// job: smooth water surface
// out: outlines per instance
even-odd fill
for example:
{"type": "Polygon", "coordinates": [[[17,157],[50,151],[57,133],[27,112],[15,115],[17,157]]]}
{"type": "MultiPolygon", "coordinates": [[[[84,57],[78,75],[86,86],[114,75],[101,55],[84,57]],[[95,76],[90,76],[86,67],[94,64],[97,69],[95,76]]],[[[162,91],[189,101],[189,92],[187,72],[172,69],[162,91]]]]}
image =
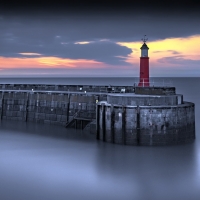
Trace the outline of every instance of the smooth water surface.
{"type": "MultiPolygon", "coordinates": [[[[175,146],[157,147],[127,146],[111,144],[100,141],[96,141],[95,136],[86,132],[53,125],[28,123],[13,121],[2,121],[0,128],[0,200],[91,200],[150,200],[187,200],[191,199],[200,200],[200,127],[199,123],[200,119],[200,94],[199,89],[200,83],[200,79],[196,78],[178,78],[173,80],[174,86],[176,86],[177,93],[184,94],[184,100],[190,101],[195,103],[196,121],[196,138],[195,143],[175,146]]],[[[96,81],[101,83],[101,78],[96,81]]],[[[117,84],[117,77],[115,81],[117,84]]]]}

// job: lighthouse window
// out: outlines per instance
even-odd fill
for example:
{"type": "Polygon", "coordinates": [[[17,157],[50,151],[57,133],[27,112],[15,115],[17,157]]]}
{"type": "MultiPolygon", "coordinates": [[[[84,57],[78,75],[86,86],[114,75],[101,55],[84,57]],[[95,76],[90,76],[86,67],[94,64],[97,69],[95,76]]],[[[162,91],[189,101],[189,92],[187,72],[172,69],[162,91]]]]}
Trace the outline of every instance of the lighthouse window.
{"type": "Polygon", "coordinates": [[[147,49],[143,49],[142,52],[142,57],[148,57],[148,50],[147,49]]]}

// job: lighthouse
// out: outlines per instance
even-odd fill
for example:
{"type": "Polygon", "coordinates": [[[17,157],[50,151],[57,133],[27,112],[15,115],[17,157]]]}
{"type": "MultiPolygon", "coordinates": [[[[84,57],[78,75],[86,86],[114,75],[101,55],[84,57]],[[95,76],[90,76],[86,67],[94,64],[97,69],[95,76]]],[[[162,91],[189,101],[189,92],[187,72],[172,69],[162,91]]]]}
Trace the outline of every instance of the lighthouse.
{"type": "Polygon", "coordinates": [[[147,39],[146,36],[142,39],[143,43],[141,47],[140,68],[140,79],[135,87],[135,83],[133,89],[134,90],[128,90],[128,86],[125,86],[125,94],[120,94],[122,92],[107,94],[107,101],[104,98],[96,103],[96,138],[106,142],[127,145],[147,145],[154,146],[162,145],[183,144],[194,141],[195,137],[195,103],[183,101],[183,94],[176,94],[176,88],[174,87],[161,85],[155,86],[149,82],[149,62],[148,51],[149,49],[146,43],[147,39]]]}
{"type": "Polygon", "coordinates": [[[148,49],[149,49],[146,43],[147,39],[148,40],[145,35],[143,39],[142,38],[143,43],[142,47],[139,49],[141,49],[140,66],[140,78],[138,86],[145,87],[149,87],[149,64],[148,49]]]}

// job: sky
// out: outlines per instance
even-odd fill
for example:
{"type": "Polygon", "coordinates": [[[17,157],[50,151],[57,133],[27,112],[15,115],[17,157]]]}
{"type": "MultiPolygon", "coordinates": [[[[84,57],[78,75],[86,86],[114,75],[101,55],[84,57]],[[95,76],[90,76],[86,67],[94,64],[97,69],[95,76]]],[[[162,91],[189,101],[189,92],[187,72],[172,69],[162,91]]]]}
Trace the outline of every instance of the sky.
{"type": "Polygon", "coordinates": [[[38,4],[31,2],[26,3],[18,1],[11,4],[7,3],[0,4],[0,77],[37,77],[41,76],[50,77],[54,76],[71,77],[92,77],[110,77],[139,77],[140,49],[143,43],[141,39],[146,35],[148,39],[147,44],[149,48],[150,77],[198,77],[200,73],[200,7],[197,1],[170,1],[135,1],[131,3],[127,1],[121,1],[121,3],[115,3],[115,1],[94,1],[95,3],[74,0],[64,4],[59,2],[46,4],[42,1],[38,4]]]}

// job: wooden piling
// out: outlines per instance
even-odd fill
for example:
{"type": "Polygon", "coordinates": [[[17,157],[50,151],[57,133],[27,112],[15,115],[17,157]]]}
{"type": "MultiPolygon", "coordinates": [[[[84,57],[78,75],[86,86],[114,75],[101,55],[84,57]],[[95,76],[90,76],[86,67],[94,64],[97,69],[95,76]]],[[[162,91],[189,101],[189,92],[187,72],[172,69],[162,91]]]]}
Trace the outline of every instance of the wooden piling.
{"type": "Polygon", "coordinates": [[[68,98],[67,109],[67,121],[66,124],[69,120],[69,116],[70,106],[70,96],[71,98],[70,94],[68,94],[68,98]]]}
{"type": "Polygon", "coordinates": [[[97,105],[96,108],[96,139],[99,140],[100,139],[99,136],[99,105],[97,105]]]}
{"type": "Polygon", "coordinates": [[[25,107],[25,122],[27,122],[28,111],[28,107],[29,97],[29,93],[27,91],[27,97],[25,107]]]}
{"type": "Polygon", "coordinates": [[[4,92],[2,92],[1,106],[1,112],[0,121],[2,121],[3,117],[3,111],[4,97],[4,92]]]}
{"type": "Polygon", "coordinates": [[[123,105],[122,110],[122,142],[125,146],[126,142],[126,134],[125,136],[126,132],[125,128],[126,126],[125,127],[126,123],[126,117],[125,119],[126,115],[126,109],[123,105]]]}
{"type": "Polygon", "coordinates": [[[114,106],[112,104],[111,107],[111,130],[112,142],[115,143],[115,134],[114,130],[115,116],[114,106]]]}
{"type": "Polygon", "coordinates": [[[103,137],[103,141],[107,140],[105,139],[106,137],[106,129],[105,125],[106,127],[105,122],[105,106],[103,103],[102,108],[102,127],[103,137]]]}
{"type": "Polygon", "coordinates": [[[141,107],[137,106],[137,144],[140,145],[140,108],[141,107]]]}

